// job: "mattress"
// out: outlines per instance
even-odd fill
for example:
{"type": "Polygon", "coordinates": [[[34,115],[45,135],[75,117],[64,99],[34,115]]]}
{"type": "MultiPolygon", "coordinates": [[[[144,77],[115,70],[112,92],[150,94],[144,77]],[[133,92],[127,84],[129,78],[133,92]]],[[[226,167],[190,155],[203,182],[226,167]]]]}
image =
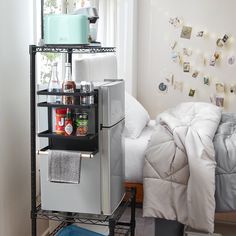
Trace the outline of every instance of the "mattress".
{"type": "Polygon", "coordinates": [[[155,120],[151,120],[148,124],[143,130],[141,134],[138,138],[134,139],[129,138],[125,138],[125,182],[142,183],[143,181],[143,174],[144,154],[148,144],[148,142],[151,136],[155,126],[155,120]]]}

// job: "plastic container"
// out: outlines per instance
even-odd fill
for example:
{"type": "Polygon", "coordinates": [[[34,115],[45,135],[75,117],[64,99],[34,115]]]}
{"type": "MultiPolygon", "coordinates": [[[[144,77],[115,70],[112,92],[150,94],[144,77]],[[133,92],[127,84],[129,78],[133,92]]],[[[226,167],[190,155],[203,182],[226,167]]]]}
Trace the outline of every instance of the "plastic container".
{"type": "Polygon", "coordinates": [[[101,234],[85,229],[74,225],[69,225],[71,226],[68,226],[59,231],[60,232],[56,235],[59,236],[103,236],[105,235],[101,234]]]}

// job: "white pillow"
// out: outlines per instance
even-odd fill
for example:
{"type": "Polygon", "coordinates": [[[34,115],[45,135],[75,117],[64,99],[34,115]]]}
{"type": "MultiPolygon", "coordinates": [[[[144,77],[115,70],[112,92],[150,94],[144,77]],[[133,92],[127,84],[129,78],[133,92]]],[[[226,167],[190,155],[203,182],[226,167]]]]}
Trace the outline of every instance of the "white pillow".
{"type": "Polygon", "coordinates": [[[136,99],[126,92],[125,95],[125,129],[124,133],[126,137],[132,138],[134,139],[138,137],[141,133],[143,129],[147,124],[150,120],[150,118],[148,113],[146,110],[136,99]]]}

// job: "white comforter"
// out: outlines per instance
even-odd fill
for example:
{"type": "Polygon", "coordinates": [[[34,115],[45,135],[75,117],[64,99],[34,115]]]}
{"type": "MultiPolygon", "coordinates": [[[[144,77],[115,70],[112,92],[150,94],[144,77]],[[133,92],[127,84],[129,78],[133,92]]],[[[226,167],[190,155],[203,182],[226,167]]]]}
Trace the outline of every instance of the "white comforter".
{"type": "Polygon", "coordinates": [[[158,124],[147,149],[144,167],[144,195],[143,212],[144,216],[164,218],[172,220],[176,220],[193,228],[212,233],[214,230],[214,223],[215,201],[214,197],[215,189],[215,169],[216,165],[214,157],[214,153],[213,138],[220,121],[221,115],[221,109],[209,103],[183,103],[178,106],[159,115],[157,119],[158,124]]]}

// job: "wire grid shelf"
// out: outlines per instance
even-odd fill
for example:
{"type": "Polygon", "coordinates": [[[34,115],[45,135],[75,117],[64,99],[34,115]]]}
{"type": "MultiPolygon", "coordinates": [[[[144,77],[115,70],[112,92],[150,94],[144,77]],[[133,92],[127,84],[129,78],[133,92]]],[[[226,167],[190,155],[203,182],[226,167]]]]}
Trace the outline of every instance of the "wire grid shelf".
{"type": "Polygon", "coordinates": [[[126,198],[124,202],[117,208],[113,214],[109,216],[105,215],[96,214],[78,213],[72,212],[74,213],[68,212],[50,211],[41,209],[41,205],[38,206],[35,214],[34,215],[35,218],[49,220],[65,222],[70,223],[81,223],[88,224],[105,225],[103,224],[108,225],[110,219],[114,219],[116,223],[117,223],[123,214],[125,210],[129,205],[135,193],[131,190],[128,189],[126,193],[126,198]]]}
{"type": "MultiPolygon", "coordinates": [[[[115,231],[115,236],[129,236],[130,234],[130,228],[126,226],[116,226],[115,231]]],[[[50,234],[49,232],[49,236],[53,236],[57,235],[57,234],[62,228],[67,226],[69,224],[65,222],[63,222],[55,228],[50,234]]]]}
{"type": "Polygon", "coordinates": [[[80,45],[70,46],[63,46],[57,45],[59,46],[54,45],[56,46],[32,46],[32,52],[36,53],[37,52],[43,52],[48,53],[46,52],[57,53],[80,53],[85,54],[90,53],[105,53],[116,52],[115,47],[104,47],[80,45]]]}
{"type": "Polygon", "coordinates": [[[42,210],[40,206],[39,206],[37,210],[36,217],[39,219],[51,220],[56,221],[62,221],[68,223],[77,223],[90,224],[103,225],[107,222],[108,222],[109,217],[107,216],[100,215],[96,215],[77,213],[71,213],[61,212],[57,212],[42,210]]]}

